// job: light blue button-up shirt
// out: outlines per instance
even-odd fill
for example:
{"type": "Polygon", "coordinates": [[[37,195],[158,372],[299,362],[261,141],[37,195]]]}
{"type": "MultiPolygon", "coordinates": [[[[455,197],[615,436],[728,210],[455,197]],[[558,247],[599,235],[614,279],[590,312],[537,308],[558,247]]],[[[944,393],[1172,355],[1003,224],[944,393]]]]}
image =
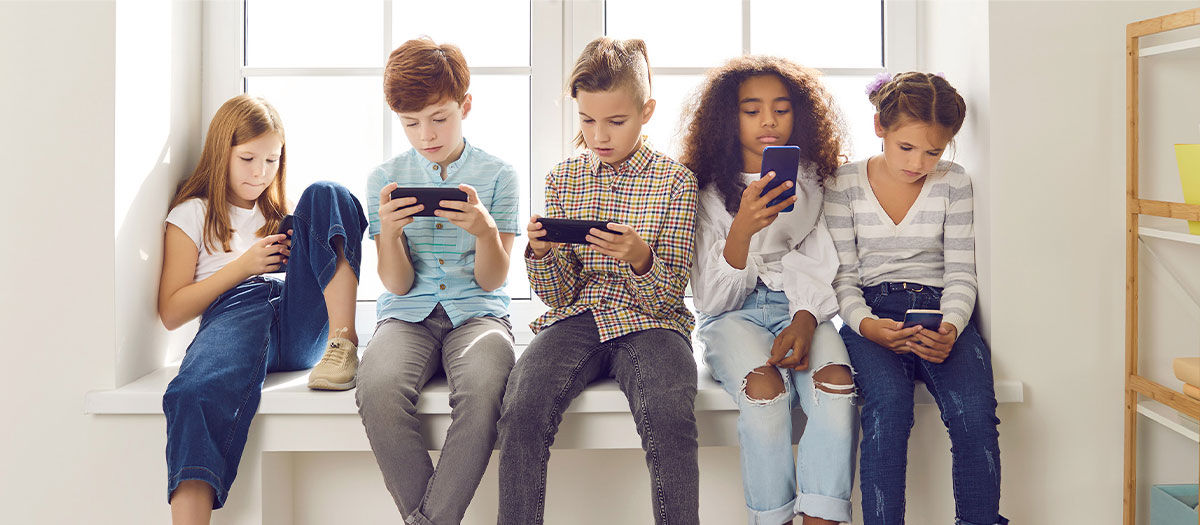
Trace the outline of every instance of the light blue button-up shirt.
{"type": "MultiPolygon", "coordinates": [[[[400,296],[385,291],[377,300],[377,319],[392,318],[413,323],[423,321],[440,302],[455,327],[474,316],[507,316],[510,299],[503,287],[491,292],[483,290],[474,279],[475,237],[441,217],[415,217],[415,221],[403,229],[415,272],[413,285],[407,294],[400,296]]],[[[373,170],[368,179],[366,193],[368,204],[369,231],[372,238],[380,234],[379,193],[388,183],[395,182],[401,187],[438,187],[453,188],[461,184],[471,185],[493,218],[500,233],[519,234],[519,186],[515,170],[507,163],[467,143],[459,159],[447,166],[445,181],[441,175],[439,165],[426,159],[411,149],[385,162],[373,170]]]]}

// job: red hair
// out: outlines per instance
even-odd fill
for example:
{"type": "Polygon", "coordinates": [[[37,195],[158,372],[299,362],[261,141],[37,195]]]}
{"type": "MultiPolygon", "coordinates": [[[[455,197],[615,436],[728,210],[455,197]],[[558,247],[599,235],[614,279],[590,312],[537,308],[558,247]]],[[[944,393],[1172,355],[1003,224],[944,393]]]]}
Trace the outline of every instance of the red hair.
{"type": "Polygon", "coordinates": [[[391,53],[384,70],[384,94],[389,107],[396,112],[412,112],[449,98],[461,104],[465,99],[470,81],[470,73],[463,55],[459,48],[451,44],[437,44],[427,36],[407,41],[391,53]]]}

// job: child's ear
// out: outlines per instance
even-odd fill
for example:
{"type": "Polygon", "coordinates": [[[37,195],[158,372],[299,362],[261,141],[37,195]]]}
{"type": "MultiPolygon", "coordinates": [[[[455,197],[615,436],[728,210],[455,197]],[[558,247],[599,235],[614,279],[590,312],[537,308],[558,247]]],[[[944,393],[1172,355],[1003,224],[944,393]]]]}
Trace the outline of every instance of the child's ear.
{"type": "Polygon", "coordinates": [[[461,109],[462,113],[461,118],[464,119],[466,118],[471,109],[472,97],[470,93],[466,94],[462,103],[461,104],[461,109]]]}
{"type": "Polygon", "coordinates": [[[875,113],[874,118],[874,125],[875,133],[879,138],[883,138],[885,130],[884,129],[880,122],[880,117],[879,113],[875,113]]]}
{"type": "Polygon", "coordinates": [[[642,118],[641,122],[644,126],[651,118],[655,110],[656,106],[656,99],[650,98],[644,103],[642,111],[642,118]]]}

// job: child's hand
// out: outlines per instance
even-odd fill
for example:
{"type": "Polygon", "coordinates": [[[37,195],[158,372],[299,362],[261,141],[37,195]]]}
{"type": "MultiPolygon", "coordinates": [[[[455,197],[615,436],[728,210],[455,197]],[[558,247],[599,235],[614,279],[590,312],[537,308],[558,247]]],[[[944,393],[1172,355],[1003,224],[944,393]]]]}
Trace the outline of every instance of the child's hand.
{"type": "Polygon", "coordinates": [[[595,228],[590,229],[585,239],[589,242],[592,249],[600,253],[629,263],[637,275],[644,275],[650,268],[652,261],[652,252],[650,248],[632,226],[616,223],[607,223],[605,227],[618,233],[608,233],[602,230],[595,228]]]}
{"type": "Polygon", "coordinates": [[[452,211],[440,209],[433,211],[436,216],[446,218],[453,224],[461,228],[477,238],[483,235],[498,235],[498,229],[493,219],[486,208],[481,204],[476,191],[472,186],[465,184],[460,184],[458,188],[467,193],[468,202],[443,200],[439,202],[439,207],[458,211],[452,211]]]}
{"type": "Polygon", "coordinates": [[[278,270],[280,264],[286,262],[290,253],[286,240],[286,234],[274,234],[258,240],[240,256],[234,262],[246,277],[272,272],[278,270]]]}
{"type": "Polygon", "coordinates": [[[937,332],[923,328],[911,338],[906,343],[910,351],[925,360],[934,363],[943,363],[948,356],[957,338],[957,330],[952,324],[943,322],[937,332]]]}
{"type": "Polygon", "coordinates": [[[794,184],[788,180],[762,195],[762,190],[771,179],[775,177],[775,172],[769,172],[766,176],[750,183],[742,193],[739,210],[735,216],[731,228],[731,234],[740,234],[748,238],[773,223],[783,209],[795,203],[799,196],[794,195],[773,206],[767,204],[794,184]]]}
{"type": "Polygon", "coordinates": [[[879,319],[865,318],[860,325],[860,333],[866,338],[898,354],[910,353],[911,349],[907,343],[923,327],[917,326],[904,328],[902,322],[888,319],[879,319]]]}
{"type": "Polygon", "coordinates": [[[792,322],[775,337],[771,351],[771,356],[766,364],[796,370],[806,370],[809,366],[809,356],[814,332],[817,325],[815,317],[808,311],[800,310],[794,317],[792,322]],[[792,355],[787,355],[790,350],[792,355]]]}
{"type": "Polygon", "coordinates": [[[393,182],[383,187],[379,196],[379,205],[378,212],[380,219],[381,236],[398,240],[403,235],[403,228],[414,221],[412,215],[422,210],[424,206],[416,203],[417,199],[413,197],[408,197],[392,200],[391,193],[398,185],[393,182]]]}
{"type": "Polygon", "coordinates": [[[539,221],[540,215],[534,214],[527,225],[528,246],[532,252],[534,259],[541,259],[558,243],[544,242],[539,240],[547,234],[547,232],[539,221]]]}

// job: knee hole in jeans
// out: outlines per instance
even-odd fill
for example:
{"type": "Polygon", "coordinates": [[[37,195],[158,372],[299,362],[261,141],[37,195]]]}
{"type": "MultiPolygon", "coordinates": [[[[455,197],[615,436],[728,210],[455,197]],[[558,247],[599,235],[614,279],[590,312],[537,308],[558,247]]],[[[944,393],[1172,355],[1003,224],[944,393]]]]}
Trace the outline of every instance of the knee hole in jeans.
{"type": "Polygon", "coordinates": [[[831,363],[818,369],[813,375],[813,382],[816,388],[824,392],[834,394],[850,394],[854,392],[854,385],[851,371],[848,366],[844,365],[831,363]]]}
{"type": "Polygon", "coordinates": [[[776,368],[772,366],[763,366],[753,370],[744,378],[742,391],[749,401],[759,404],[768,404],[782,398],[786,391],[783,379],[776,368]]]}

